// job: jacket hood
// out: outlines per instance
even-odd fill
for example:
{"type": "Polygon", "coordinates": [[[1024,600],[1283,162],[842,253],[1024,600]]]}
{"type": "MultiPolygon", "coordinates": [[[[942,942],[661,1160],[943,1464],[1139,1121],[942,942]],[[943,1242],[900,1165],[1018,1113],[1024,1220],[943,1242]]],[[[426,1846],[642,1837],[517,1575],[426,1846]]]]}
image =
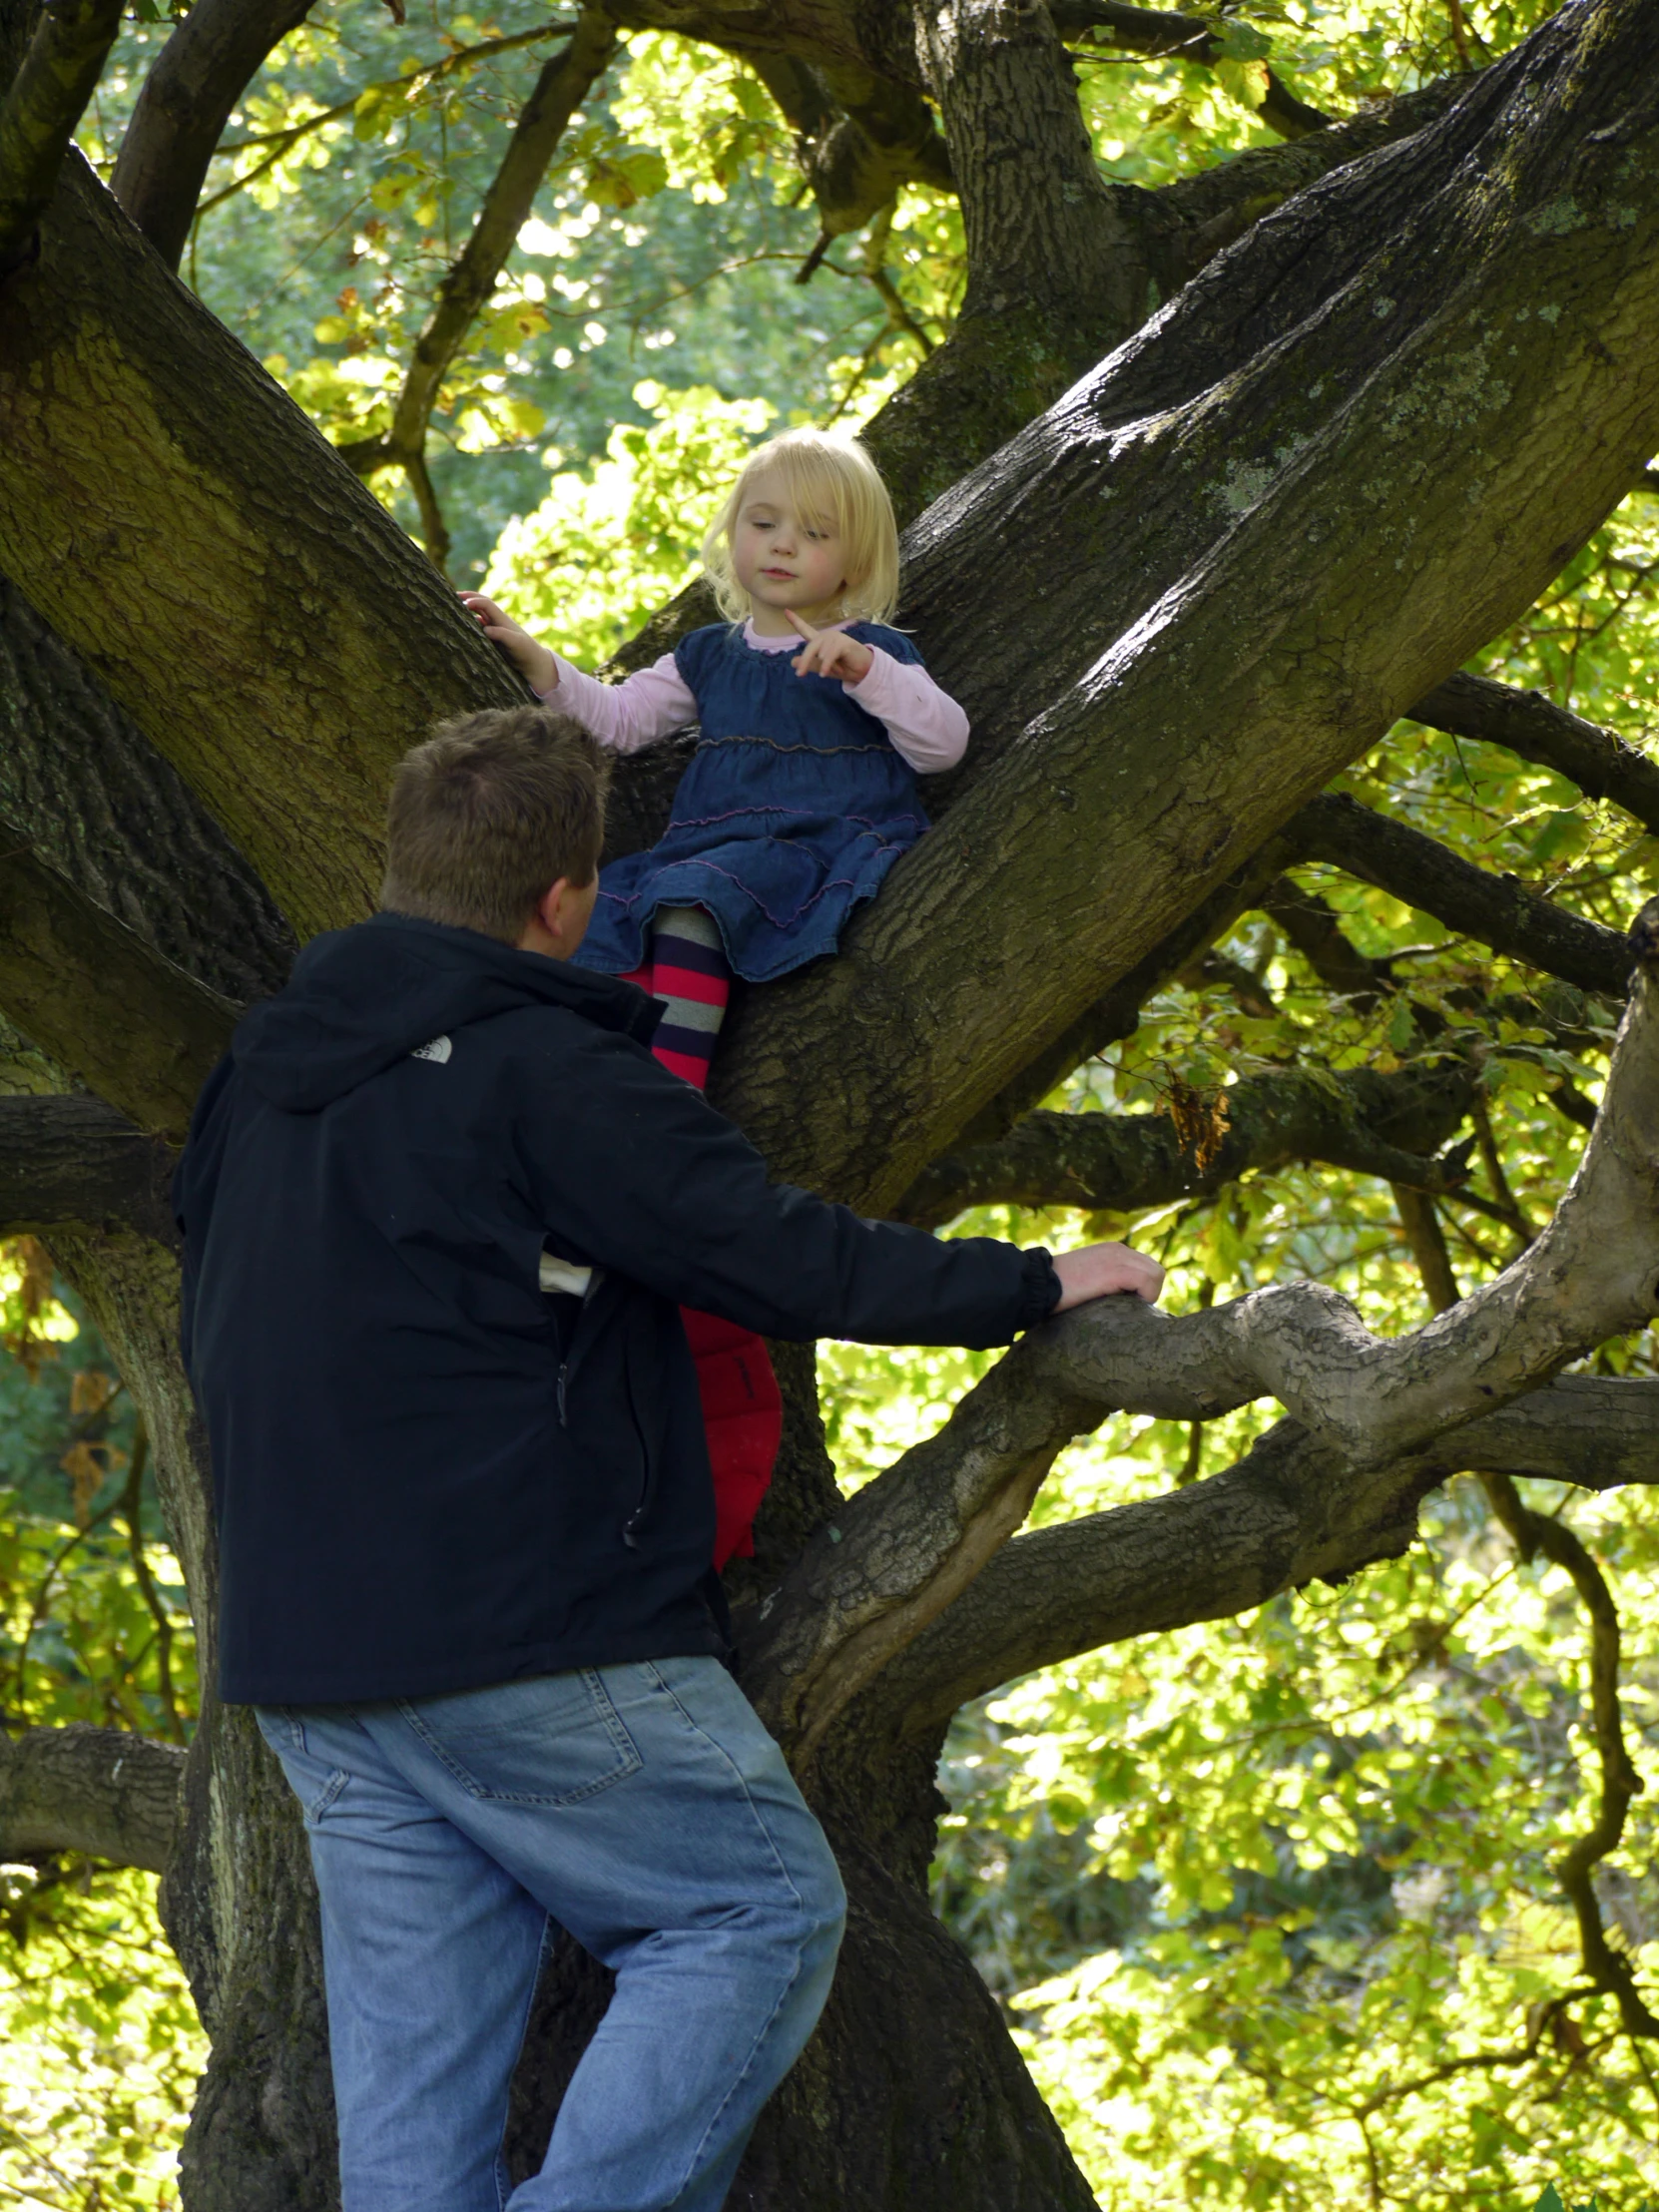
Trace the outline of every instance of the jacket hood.
{"type": "Polygon", "coordinates": [[[237,1028],[231,1052],[242,1075],[272,1104],[286,1112],[316,1112],[435,1038],[503,1012],[538,1004],[556,1006],[648,1043],[660,1017],[660,1005],[630,984],[463,929],[382,912],[361,925],[319,935],[302,949],[284,991],[253,1009],[237,1028]]]}

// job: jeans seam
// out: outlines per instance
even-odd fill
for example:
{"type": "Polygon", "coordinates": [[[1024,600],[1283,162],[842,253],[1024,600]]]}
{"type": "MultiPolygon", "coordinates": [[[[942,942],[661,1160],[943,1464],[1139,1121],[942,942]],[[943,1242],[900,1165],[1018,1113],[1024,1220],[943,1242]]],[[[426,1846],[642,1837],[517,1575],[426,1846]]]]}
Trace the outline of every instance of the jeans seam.
{"type": "Polygon", "coordinates": [[[794,1967],[778,1995],[771,2013],[756,2033],[742,2067],[709,2120],[704,2133],[692,2153],[676,2194],[682,2193],[726,2111],[733,2103],[754,2071],[763,2048],[781,2016],[788,1998],[802,1976],[805,1946],[804,1942],[797,1947],[794,1967]]]}
{"type": "Polygon", "coordinates": [[[511,2115],[511,2087],[527,2034],[536,1993],[553,1944],[554,1931],[552,1915],[545,1918],[542,1938],[535,1969],[530,1978],[525,1998],[514,2065],[509,2072],[506,2102],[502,2114],[502,2130],[493,2165],[499,2212],[505,2212],[514,2189],[509,2184],[505,2164],[505,2134],[511,2115]]]}
{"type": "MultiPolygon", "coordinates": [[[[704,2135],[696,2145],[675,2194],[682,2193],[722,2117],[753,2072],[759,2056],[802,1972],[806,1942],[805,1936],[797,1946],[794,1966],[765,2022],[759,2027],[740,2071],[707,2124],[704,2135]]],[[[772,1854],[785,1885],[805,1921],[809,1910],[792,1878],[775,1839],[751,1793],[745,1778],[726,1748],[697,1722],[655,1663],[647,1661],[645,1666],[695,1734],[718,1753],[731,1771],[772,1854]]]]}
{"type": "Polygon", "coordinates": [[[778,1872],[797,1907],[805,1914],[808,1909],[793,1880],[779,1847],[750,1790],[746,1779],[726,1748],[697,1721],[653,1661],[644,1664],[693,1733],[717,1752],[732,1774],[773,1857],[778,1872]]]}

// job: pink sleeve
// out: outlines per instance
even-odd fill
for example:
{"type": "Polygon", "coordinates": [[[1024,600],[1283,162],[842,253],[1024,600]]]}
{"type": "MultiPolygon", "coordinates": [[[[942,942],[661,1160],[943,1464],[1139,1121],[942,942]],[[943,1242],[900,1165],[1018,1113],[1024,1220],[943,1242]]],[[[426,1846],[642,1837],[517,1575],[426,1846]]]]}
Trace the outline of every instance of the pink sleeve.
{"type": "Polygon", "coordinates": [[[536,694],[544,702],[571,716],[607,747],[624,754],[641,750],[696,720],[696,702],[678,672],[672,652],[647,669],[634,672],[618,686],[604,685],[555,654],[558,680],[550,690],[536,694]]]}
{"type": "Polygon", "coordinates": [[[943,693],[920,666],[899,662],[878,647],[871,646],[872,664],[857,684],[843,683],[844,693],[882,722],[895,749],[918,774],[936,774],[953,767],[962,759],[968,736],[968,720],[959,705],[943,693]]]}

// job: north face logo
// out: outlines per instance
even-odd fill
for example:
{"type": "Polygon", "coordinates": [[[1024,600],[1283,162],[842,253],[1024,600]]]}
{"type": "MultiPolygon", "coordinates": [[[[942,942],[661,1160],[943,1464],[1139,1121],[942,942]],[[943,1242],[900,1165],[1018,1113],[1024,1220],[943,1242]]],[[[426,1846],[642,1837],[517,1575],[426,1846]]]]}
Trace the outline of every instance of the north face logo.
{"type": "Polygon", "coordinates": [[[448,1034],[442,1034],[415,1049],[409,1056],[439,1063],[448,1062],[452,1052],[452,1043],[448,1034]]]}

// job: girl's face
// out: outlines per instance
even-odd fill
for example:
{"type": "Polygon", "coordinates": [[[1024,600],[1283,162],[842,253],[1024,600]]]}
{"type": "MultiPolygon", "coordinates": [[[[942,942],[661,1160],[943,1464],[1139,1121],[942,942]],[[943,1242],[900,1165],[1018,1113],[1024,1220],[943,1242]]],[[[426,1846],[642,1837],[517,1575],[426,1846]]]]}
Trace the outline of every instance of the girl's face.
{"type": "Polygon", "coordinates": [[[790,629],[783,612],[791,609],[808,621],[836,619],[845,578],[839,531],[832,515],[801,514],[780,478],[762,474],[748,484],[732,530],[732,566],[737,581],[750,596],[757,629],[782,634],[790,629]]]}

